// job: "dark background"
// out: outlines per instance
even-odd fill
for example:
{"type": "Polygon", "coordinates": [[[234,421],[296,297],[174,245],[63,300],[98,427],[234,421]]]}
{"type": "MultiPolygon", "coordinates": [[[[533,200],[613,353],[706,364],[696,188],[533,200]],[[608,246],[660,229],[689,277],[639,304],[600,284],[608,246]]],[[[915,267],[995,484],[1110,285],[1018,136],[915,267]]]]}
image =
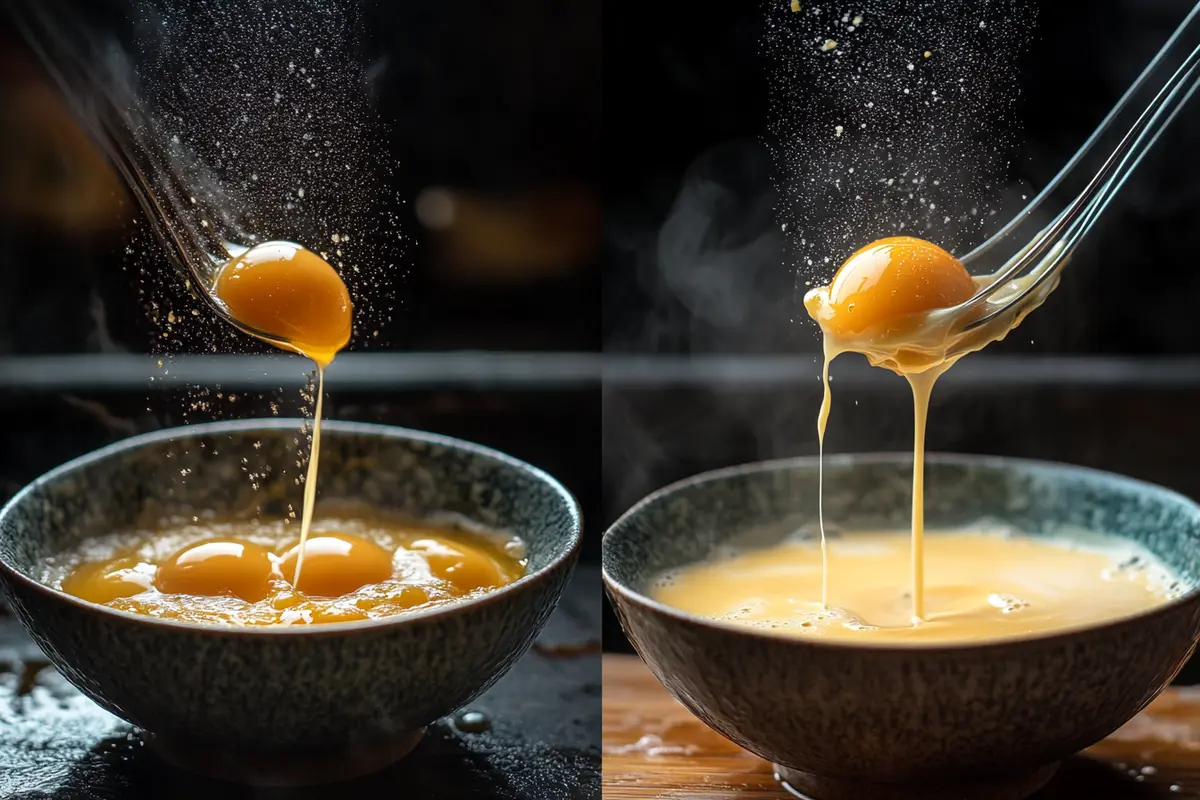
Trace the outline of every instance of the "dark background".
{"type": "MultiPolygon", "coordinates": [[[[671,5],[609,2],[604,13],[605,348],[609,354],[675,354],[685,358],[624,380],[605,380],[604,405],[604,516],[608,523],[649,491],[699,471],[771,457],[816,454],[815,418],[820,396],[817,334],[800,307],[795,277],[779,265],[788,257],[775,214],[768,141],[771,71],[779,67],[761,44],[766,19],[779,11],[775,4],[728,4],[708,13],[684,13],[671,5]],[[723,182],[730,247],[772,234],[767,247],[721,263],[731,303],[741,292],[752,301],[753,313],[717,324],[691,311],[687,294],[665,274],[655,241],[689,171],[698,165],[723,182]],[[754,269],[753,281],[739,283],[737,278],[754,269]]],[[[928,449],[1011,455],[1089,465],[1145,478],[1200,497],[1200,428],[1193,418],[1200,396],[1200,328],[1192,311],[1200,284],[1192,235],[1200,221],[1200,169],[1190,155],[1200,130],[1200,107],[1183,111],[1076,254],[1055,294],[1007,340],[967,359],[944,377],[935,393],[928,438],[928,449]]],[[[1009,177],[1011,184],[1041,188],[1073,153],[1191,8],[1188,0],[1103,0],[1092,4],[1024,3],[1039,14],[1034,39],[1019,59],[1018,138],[1009,177]]],[[[834,452],[911,449],[911,399],[902,380],[846,358],[837,362],[829,447],[834,452]]],[[[628,645],[611,615],[606,618],[606,649],[627,651],[628,645]]]]}
{"type": "MultiPolygon", "coordinates": [[[[387,68],[371,85],[397,158],[396,194],[406,199],[407,274],[394,279],[403,309],[361,355],[387,354],[378,361],[345,361],[346,389],[330,378],[330,417],[377,420],[458,435],[502,448],[554,473],[581,499],[589,525],[585,558],[596,559],[602,528],[649,490],[698,471],[766,457],[815,453],[816,335],[802,314],[783,248],[757,252],[750,315],[725,325],[699,318],[660,273],[653,244],[689,169],[701,158],[719,168],[746,238],[774,229],[767,133],[771,61],[761,45],[767,6],[743,2],[712,11],[613,0],[600,6],[514,0],[500,5],[369,3],[363,66],[386,60],[387,68]],[[484,206],[518,209],[496,227],[518,231],[490,249],[487,236],[427,230],[413,212],[416,198],[430,186],[450,186],[484,206]],[[414,378],[405,354],[451,350],[480,358],[414,378]],[[563,353],[552,376],[543,360],[504,370],[488,353],[563,353]],[[603,348],[612,365],[602,386],[595,354],[603,348]]],[[[1200,114],[1192,108],[1181,115],[1080,250],[1062,285],[1017,335],[959,366],[938,386],[929,448],[1054,459],[1113,469],[1200,495],[1200,428],[1191,419],[1200,394],[1199,335],[1191,311],[1198,289],[1191,232],[1199,221],[1197,167],[1190,156],[1200,114]]],[[[64,460],[129,433],[204,418],[186,414],[188,391],[159,389],[144,378],[89,383],[105,362],[58,385],[25,356],[147,352],[155,331],[120,261],[128,231],[97,223],[70,201],[88,167],[59,113],[11,103],[16,92],[41,80],[38,68],[10,29],[0,31],[3,208],[0,212],[0,413],[15,423],[0,438],[0,495],[64,460]]],[[[1187,0],[1105,0],[1085,6],[1037,2],[1037,38],[1020,59],[1020,141],[1009,179],[1039,188],[1078,146],[1187,11],[1187,0]]],[[[907,388],[839,361],[844,398],[832,418],[831,448],[843,451],[908,448],[907,388]]],[[[252,391],[252,402],[218,415],[254,415],[284,394],[232,366],[221,382],[252,391]]],[[[627,646],[610,619],[605,640],[615,650],[627,646]]],[[[120,30],[101,4],[81,4],[120,30]]]]}
{"type": "MultiPolygon", "coordinates": [[[[471,704],[493,724],[484,736],[457,730],[452,720],[437,722],[413,760],[340,790],[346,797],[381,796],[400,784],[428,797],[595,798],[600,792],[600,580],[600,315],[600,4],[512,0],[501,3],[301,0],[284,4],[173,0],[29,1],[61,23],[85,21],[84,30],[124,49],[137,67],[146,54],[131,47],[133,9],[196,30],[180,53],[178,28],[163,33],[153,74],[163,95],[188,84],[184,55],[199,59],[200,70],[226,69],[221,93],[241,90],[229,60],[282,71],[277,45],[232,44],[247,33],[238,22],[275,13],[286,40],[289,21],[308,31],[295,48],[334,47],[313,14],[362,13],[361,32],[339,77],[350,99],[333,95],[313,109],[339,124],[343,107],[369,103],[378,116],[368,155],[391,169],[323,196],[333,206],[380,203],[396,215],[398,235],[383,236],[366,224],[352,227],[377,280],[354,296],[356,307],[377,313],[367,326],[357,314],[356,341],[328,372],[326,417],[387,423],[456,436],[498,448],[557,476],[580,501],[586,520],[582,562],[539,643],[498,684],[471,704]],[[417,210],[431,190],[454,198],[454,222],[431,225],[417,210]]],[[[145,222],[10,22],[8,1],[0,7],[0,414],[0,503],[47,469],[116,439],[159,428],[226,418],[300,415],[307,363],[230,334],[189,299],[161,244],[134,230],[145,222]],[[185,331],[162,324],[168,308],[190,323],[185,331]]],[[[138,735],[66,686],[11,617],[0,611],[0,704],[13,711],[0,730],[0,795],[73,797],[260,796],[254,789],[213,785],[162,767],[138,735]]],[[[251,166],[268,179],[287,179],[301,159],[280,147],[251,166]]],[[[152,109],[166,113],[217,109],[220,99],[200,93],[152,109]]],[[[284,228],[261,233],[293,237],[314,249],[332,246],[284,228]]],[[[229,138],[219,131],[194,140],[198,147],[229,138]]],[[[288,796],[327,796],[324,788],[288,796]]]]}
{"type": "MultiPolygon", "coordinates": [[[[371,242],[376,258],[398,263],[358,306],[387,297],[392,319],[330,370],[327,417],[386,422],[463,437],[503,449],[557,475],[580,500],[589,519],[586,559],[599,556],[599,381],[561,382],[540,373],[537,353],[597,353],[600,348],[599,306],[600,37],[598,4],[560,4],[515,0],[501,4],[352,2],[345,5],[362,13],[358,89],[380,116],[377,145],[395,166],[385,181],[403,238],[371,242]],[[461,210],[450,228],[429,229],[418,216],[419,197],[430,188],[453,193],[461,210]],[[416,377],[404,354],[466,350],[468,357],[416,377]],[[495,379],[490,353],[530,353],[535,358],[506,380],[495,379]]],[[[293,379],[272,385],[251,362],[222,364],[207,385],[174,385],[148,360],[144,370],[119,368],[121,356],[163,351],[144,288],[153,283],[183,305],[186,298],[160,244],[143,236],[144,255],[131,263],[126,248],[133,239],[131,204],[7,17],[0,15],[0,197],[0,415],[15,422],[0,435],[0,498],[60,462],[133,432],[206,419],[267,415],[275,402],[285,415],[299,415],[302,363],[251,342],[237,341],[210,325],[170,349],[174,355],[207,351],[209,343],[296,364],[293,379]],[[215,401],[218,388],[240,391],[240,406],[215,401]],[[34,356],[84,356],[84,361],[29,361],[34,356]],[[206,410],[192,408],[199,396],[210,402],[206,410]]],[[[89,31],[121,44],[138,64],[129,9],[182,9],[195,20],[224,19],[214,10],[239,4],[113,1],[58,4],[52,11],[60,21],[85,19],[89,31]]],[[[288,170],[290,155],[282,151],[261,170],[288,170]]],[[[217,50],[229,32],[207,24],[217,50]]],[[[294,20],[308,7],[330,3],[289,5],[294,20]]],[[[187,358],[167,362],[182,375],[187,358]]]]}

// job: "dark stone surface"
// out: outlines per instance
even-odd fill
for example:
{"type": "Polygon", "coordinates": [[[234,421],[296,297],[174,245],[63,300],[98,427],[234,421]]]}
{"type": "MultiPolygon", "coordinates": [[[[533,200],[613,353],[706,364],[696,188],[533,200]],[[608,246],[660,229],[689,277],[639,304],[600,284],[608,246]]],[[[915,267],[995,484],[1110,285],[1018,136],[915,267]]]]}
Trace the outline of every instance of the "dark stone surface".
{"type": "Polygon", "coordinates": [[[243,798],[255,800],[313,800],[335,796],[341,800],[403,796],[433,800],[470,800],[475,797],[502,800],[587,800],[600,797],[600,721],[601,663],[594,647],[575,647],[600,640],[599,570],[592,566],[581,566],[536,647],[496,686],[469,707],[491,719],[490,730],[478,733],[461,733],[450,719],[437,724],[414,753],[395,767],[361,781],[309,790],[262,790],[208,781],[168,768],[147,750],[139,733],[85,699],[50,667],[13,618],[0,615],[0,798],[6,800],[138,800],[154,798],[243,798]]]}

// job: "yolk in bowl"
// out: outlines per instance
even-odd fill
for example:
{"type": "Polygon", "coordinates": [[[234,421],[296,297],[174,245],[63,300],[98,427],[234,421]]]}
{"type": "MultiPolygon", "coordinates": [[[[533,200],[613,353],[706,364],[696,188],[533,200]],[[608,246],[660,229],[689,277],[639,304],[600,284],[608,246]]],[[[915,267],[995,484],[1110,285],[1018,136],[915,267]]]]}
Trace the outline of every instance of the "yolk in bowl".
{"type": "Polygon", "coordinates": [[[68,576],[63,582],[63,591],[94,603],[107,604],[115,600],[141,594],[152,588],[155,574],[154,566],[132,557],[121,557],[108,561],[84,564],[68,576]]]}
{"type": "MultiPolygon", "coordinates": [[[[335,597],[343,595],[369,584],[379,583],[387,579],[393,572],[392,554],[377,544],[362,537],[340,533],[329,533],[309,538],[304,545],[304,568],[295,587],[298,591],[311,596],[335,597]]],[[[285,553],[281,561],[281,568],[285,577],[290,580],[295,573],[301,545],[297,544],[285,553]]]]}
{"type": "Polygon", "coordinates": [[[253,603],[267,597],[274,568],[267,548],[250,542],[233,540],[210,540],[186,547],[158,567],[155,583],[157,589],[166,594],[204,595],[208,596],[229,595],[253,603]]]}
{"type": "Polygon", "coordinates": [[[298,585],[293,585],[301,548],[283,521],[253,521],[198,523],[149,531],[129,531],[90,541],[85,552],[73,549],[49,560],[41,580],[48,585],[94,603],[165,619],[235,625],[296,625],[377,619],[477,595],[515,581],[523,575],[526,563],[520,539],[498,533],[356,515],[322,519],[306,541],[298,585]]]}

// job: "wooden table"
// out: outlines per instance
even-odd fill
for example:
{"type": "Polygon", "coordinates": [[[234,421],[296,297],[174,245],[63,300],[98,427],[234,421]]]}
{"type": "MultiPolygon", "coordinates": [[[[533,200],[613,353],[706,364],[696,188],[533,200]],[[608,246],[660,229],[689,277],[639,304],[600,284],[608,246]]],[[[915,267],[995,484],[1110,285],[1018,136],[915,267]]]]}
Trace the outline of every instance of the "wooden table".
{"type": "MultiPolygon", "coordinates": [[[[604,659],[603,724],[603,795],[606,800],[645,800],[652,797],[676,800],[746,800],[791,798],[775,781],[770,764],[738,748],[695,718],[655,680],[642,662],[633,656],[606,655],[604,659]]],[[[1035,796],[1036,800],[1152,800],[1156,798],[1200,798],[1200,687],[1171,688],[1138,717],[1103,742],[1065,763],[1053,782],[1035,796]]]]}

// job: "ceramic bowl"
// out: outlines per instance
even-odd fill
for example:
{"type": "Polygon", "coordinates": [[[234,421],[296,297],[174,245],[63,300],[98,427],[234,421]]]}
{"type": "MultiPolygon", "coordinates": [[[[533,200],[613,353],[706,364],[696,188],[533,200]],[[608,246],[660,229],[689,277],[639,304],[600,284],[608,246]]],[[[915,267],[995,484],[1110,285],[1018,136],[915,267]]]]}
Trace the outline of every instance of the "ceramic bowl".
{"type": "MultiPolygon", "coordinates": [[[[815,520],[819,463],[811,458],[756,464],[703,474],[665,488],[637,504],[608,530],[603,540],[603,575],[625,632],[658,680],[704,723],[743,748],[776,764],[787,784],[816,800],[919,798],[924,800],[1028,797],[1050,778],[1060,760],[1101,740],[1139,712],[1166,686],[1193,652],[1200,629],[1200,505],[1169,490],[1119,476],[1070,466],[988,457],[934,455],[927,459],[926,516],[928,528],[951,528],[991,519],[1040,536],[1070,525],[1136,540],[1170,565],[1186,589],[1184,596],[1154,610],[1096,626],[1029,638],[959,646],[865,645],[804,640],[698,617],[653,601],[644,591],[659,572],[705,559],[719,546],[751,530],[763,545],[815,520]]],[[[911,454],[837,457],[825,459],[826,519],[846,529],[907,529],[911,496],[911,454]]]]}
{"type": "Polygon", "coordinates": [[[478,598],[387,619],[301,627],[237,628],[158,620],[89,603],[35,581],[42,561],[88,537],[181,515],[254,511],[264,515],[285,515],[289,503],[299,510],[302,488],[295,483],[308,447],[296,419],[194,425],[130,438],[59,467],[20,491],[0,512],[0,577],[15,614],[63,675],[99,705],[149,733],[148,740],[176,765],[226,778],[260,784],[301,784],[345,779],[383,767],[414,747],[425,726],[470,702],[497,681],[531,645],[557,603],[574,564],[582,533],[578,504],[562,486],[540,470],[492,450],[450,438],[380,425],[328,422],[323,426],[318,502],[349,501],[417,517],[448,513],[519,535],[528,546],[529,566],[525,577],[478,598]]]}

